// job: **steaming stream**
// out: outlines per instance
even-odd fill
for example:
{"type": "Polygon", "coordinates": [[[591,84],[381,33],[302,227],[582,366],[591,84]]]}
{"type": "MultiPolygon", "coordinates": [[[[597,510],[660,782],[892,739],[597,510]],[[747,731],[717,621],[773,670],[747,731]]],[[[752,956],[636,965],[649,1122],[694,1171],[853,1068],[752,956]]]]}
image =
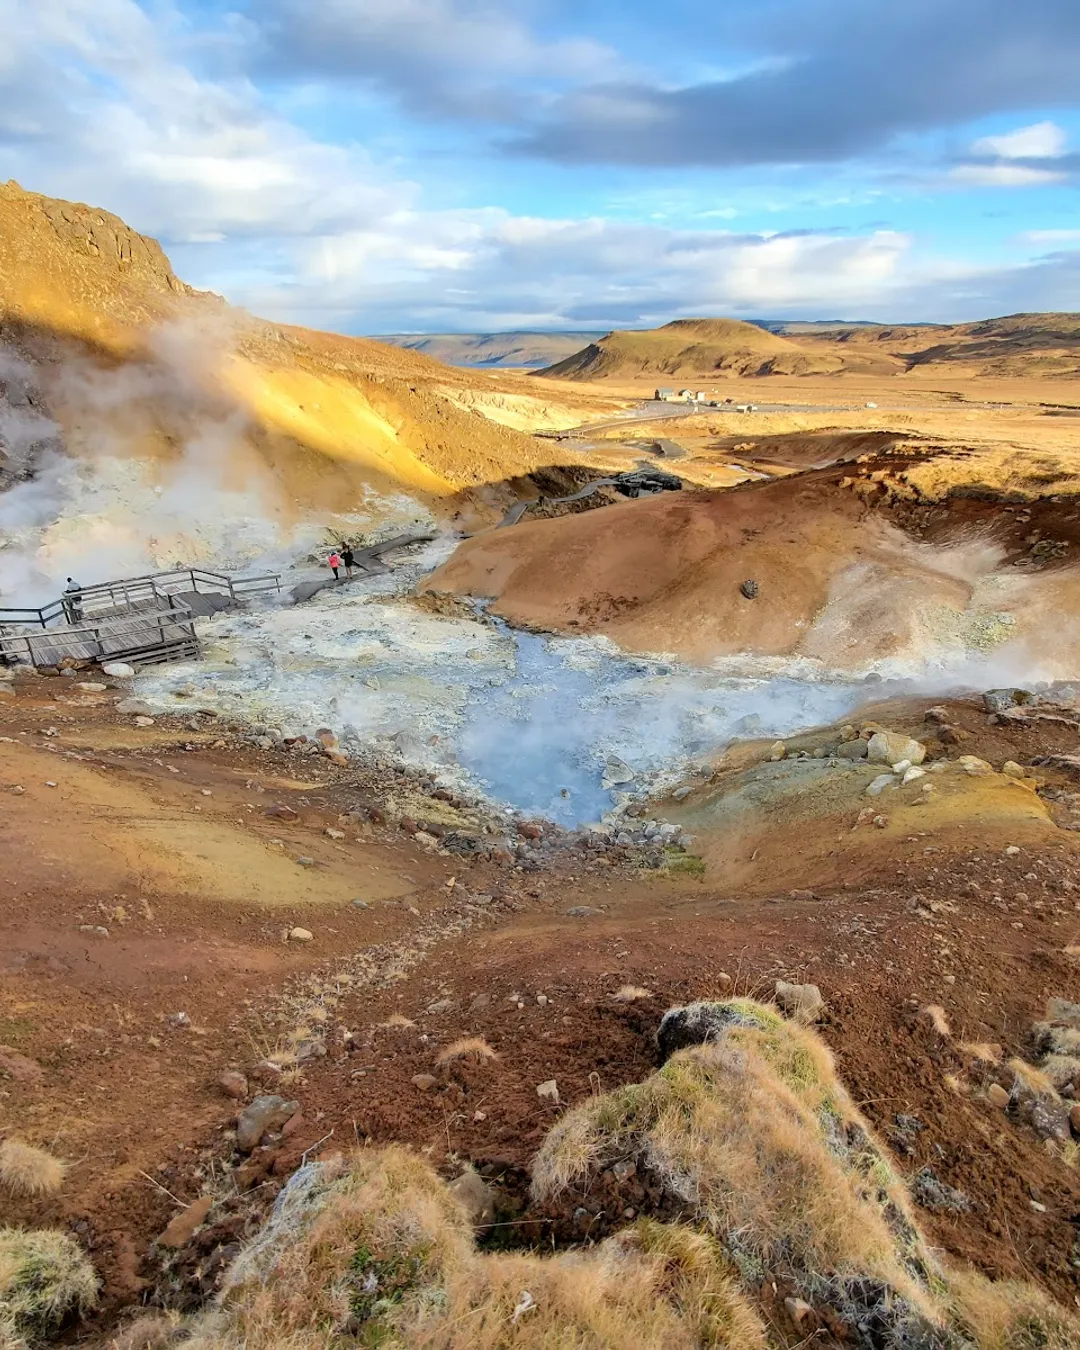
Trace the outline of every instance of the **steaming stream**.
{"type": "Polygon", "coordinates": [[[779,737],[834,721],[861,704],[912,688],[911,682],[832,676],[814,661],[739,657],[704,669],[673,661],[628,656],[603,638],[556,638],[515,631],[498,621],[436,615],[405,595],[448,548],[441,542],[393,574],[323,594],[310,604],[219,616],[205,630],[205,660],[197,665],[168,667],[139,679],[139,693],[157,707],[208,707],[252,722],[265,721],[291,736],[329,725],[349,743],[431,771],[446,785],[481,792],[493,801],[570,826],[598,820],[630,792],[652,791],[672,783],[738,737],[779,737]]]}

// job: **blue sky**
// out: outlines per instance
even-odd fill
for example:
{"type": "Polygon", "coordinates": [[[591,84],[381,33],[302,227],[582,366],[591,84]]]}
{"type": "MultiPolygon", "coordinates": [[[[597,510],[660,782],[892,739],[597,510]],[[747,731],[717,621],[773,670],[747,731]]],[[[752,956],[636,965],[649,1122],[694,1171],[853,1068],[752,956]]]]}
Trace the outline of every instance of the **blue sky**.
{"type": "Polygon", "coordinates": [[[1029,309],[1080,309],[1080,0],[665,0],[142,0],[0,0],[0,174],[39,192],[100,204],[162,240],[182,277],[270,317],[350,332],[645,326],[689,315],[955,321],[1029,309]]]}

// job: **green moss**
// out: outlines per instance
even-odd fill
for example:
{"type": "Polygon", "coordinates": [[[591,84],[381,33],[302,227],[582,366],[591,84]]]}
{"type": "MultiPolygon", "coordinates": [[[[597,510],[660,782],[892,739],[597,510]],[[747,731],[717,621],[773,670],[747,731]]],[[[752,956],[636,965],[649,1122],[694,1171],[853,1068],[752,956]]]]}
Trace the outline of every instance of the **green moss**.
{"type": "Polygon", "coordinates": [[[706,876],[706,867],[703,859],[697,856],[669,846],[664,851],[664,857],[660,867],[653,873],[658,876],[672,878],[687,877],[701,880],[706,876]]]}
{"type": "Polygon", "coordinates": [[[354,1321],[365,1326],[366,1345],[379,1345],[379,1320],[400,1304],[408,1294],[423,1284],[431,1254],[431,1245],[420,1244],[378,1258],[364,1244],[357,1248],[350,1263],[350,1310],[354,1321]]]}

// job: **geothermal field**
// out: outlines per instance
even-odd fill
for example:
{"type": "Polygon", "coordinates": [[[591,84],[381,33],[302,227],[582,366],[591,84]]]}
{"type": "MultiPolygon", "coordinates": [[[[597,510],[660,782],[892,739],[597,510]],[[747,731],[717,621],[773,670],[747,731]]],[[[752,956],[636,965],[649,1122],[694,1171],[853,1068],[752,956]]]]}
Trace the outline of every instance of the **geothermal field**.
{"type": "Polygon", "coordinates": [[[302,1350],[348,1346],[1030,1350],[1080,1344],[1080,319],[1036,314],[972,325],[781,332],[710,318],[550,346],[531,333],[525,369],[502,369],[496,335],[463,344],[489,364],[446,365],[414,347],[263,322],[179,281],[163,251],[113,215],[3,185],[0,201],[0,1346],[302,1350]]]}

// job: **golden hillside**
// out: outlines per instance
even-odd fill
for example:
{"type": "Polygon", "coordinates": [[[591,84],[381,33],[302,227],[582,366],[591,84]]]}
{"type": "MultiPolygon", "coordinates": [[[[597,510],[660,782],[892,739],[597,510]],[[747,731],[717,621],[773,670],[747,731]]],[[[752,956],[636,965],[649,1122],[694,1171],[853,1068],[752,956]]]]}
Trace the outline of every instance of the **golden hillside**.
{"type": "Polygon", "coordinates": [[[550,460],[550,448],[524,431],[583,420],[600,404],[546,389],[542,398],[523,379],[452,370],[423,355],[367,340],[266,323],[178,280],[160,246],[104,210],[44,197],[7,182],[0,191],[0,342],[32,363],[45,409],[60,423],[68,451],[77,455],[108,451],[148,460],[173,458],[211,422],[228,433],[227,462],[238,487],[266,481],[298,509],[352,510],[371,488],[381,493],[405,489],[433,505],[467,488],[524,474],[550,460]]]}
{"type": "Polygon", "coordinates": [[[835,354],[805,350],[796,342],[746,322],[724,319],[677,320],[655,330],[613,332],[573,356],[542,372],[545,376],[583,380],[652,377],[705,377],[726,374],[745,376],[776,374],[827,374],[840,369],[844,361],[835,354]]]}
{"type": "Polygon", "coordinates": [[[1080,315],[1050,313],[1023,314],[958,325],[789,325],[781,335],[742,321],[726,319],[679,320],[654,330],[613,332],[540,374],[578,380],[697,379],[731,375],[745,377],[835,375],[881,376],[926,375],[1009,378],[1076,377],[1080,374],[1080,315]]]}

